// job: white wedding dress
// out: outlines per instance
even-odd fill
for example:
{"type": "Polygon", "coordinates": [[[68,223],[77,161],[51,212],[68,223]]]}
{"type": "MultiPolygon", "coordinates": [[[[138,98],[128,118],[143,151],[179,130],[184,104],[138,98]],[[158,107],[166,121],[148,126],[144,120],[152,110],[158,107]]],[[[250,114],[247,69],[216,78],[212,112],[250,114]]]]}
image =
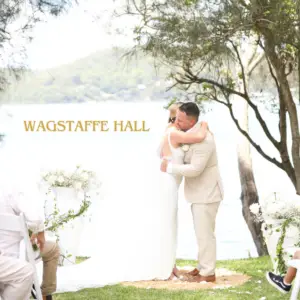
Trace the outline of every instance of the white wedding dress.
{"type": "MultiPolygon", "coordinates": [[[[157,159],[157,164],[143,164],[128,162],[131,174],[135,171],[134,178],[126,176],[126,166],[119,170],[117,166],[113,166],[115,170],[113,176],[104,183],[103,199],[99,205],[99,210],[93,216],[95,224],[93,238],[89,243],[93,253],[90,258],[79,264],[70,266],[59,267],[57,273],[57,292],[77,291],[84,288],[100,287],[127,281],[133,281],[159,279],[167,279],[170,275],[176,259],[177,211],[178,189],[181,178],[160,171],[160,159],[157,159]],[[149,178],[144,174],[155,171],[148,168],[154,168],[157,176],[149,178]]],[[[172,153],[171,162],[182,164],[184,154],[181,148],[173,148],[170,143],[170,129],[167,133],[172,153]]],[[[145,163],[148,157],[144,157],[145,163]]]]}

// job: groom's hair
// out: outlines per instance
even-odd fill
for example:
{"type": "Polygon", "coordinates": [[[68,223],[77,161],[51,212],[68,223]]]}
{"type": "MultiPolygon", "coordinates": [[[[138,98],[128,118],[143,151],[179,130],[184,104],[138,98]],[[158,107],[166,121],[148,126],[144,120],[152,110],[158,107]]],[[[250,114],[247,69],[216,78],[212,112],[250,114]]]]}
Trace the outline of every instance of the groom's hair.
{"type": "Polygon", "coordinates": [[[178,109],[182,112],[183,112],[189,117],[191,117],[197,120],[197,122],[200,114],[200,111],[196,103],[192,102],[185,102],[187,103],[183,103],[178,109]]]}

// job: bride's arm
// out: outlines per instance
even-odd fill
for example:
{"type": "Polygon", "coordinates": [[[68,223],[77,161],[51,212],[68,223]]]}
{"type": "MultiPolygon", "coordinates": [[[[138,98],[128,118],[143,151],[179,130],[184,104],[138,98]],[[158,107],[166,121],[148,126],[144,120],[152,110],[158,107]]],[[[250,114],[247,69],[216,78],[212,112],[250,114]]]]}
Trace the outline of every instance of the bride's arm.
{"type": "Polygon", "coordinates": [[[173,142],[180,144],[190,144],[199,143],[203,141],[206,138],[208,129],[208,125],[206,122],[202,122],[201,125],[200,130],[198,130],[194,132],[189,132],[175,131],[171,132],[170,136],[173,142]]]}

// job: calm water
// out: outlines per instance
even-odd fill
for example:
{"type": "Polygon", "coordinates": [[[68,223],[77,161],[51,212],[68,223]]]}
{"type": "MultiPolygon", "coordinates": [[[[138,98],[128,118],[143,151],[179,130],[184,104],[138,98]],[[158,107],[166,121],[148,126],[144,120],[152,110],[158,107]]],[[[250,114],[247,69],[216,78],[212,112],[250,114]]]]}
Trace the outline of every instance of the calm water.
{"type": "MultiPolygon", "coordinates": [[[[135,176],[135,165],[143,168],[144,172],[139,175],[148,178],[158,173],[147,174],[147,165],[155,161],[156,149],[165,126],[168,115],[163,108],[165,103],[145,103],[125,103],[66,105],[29,105],[7,106],[2,108],[2,124],[8,131],[8,140],[1,150],[2,164],[6,166],[7,171],[23,174],[24,169],[27,173],[27,180],[36,180],[40,171],[49,168],[73,166],[79,164],[95,170],[104,181],[111,169],[118,173],[118,168],[128,168],[127,176],[135,176]],[[111,130],[107,132],[64,132],[56,133],[46,132],[34,133],[24,132],[23,120],[108,120],[111,130]],[[113,124],[114,120],[136,120],[140,122],[145,121],[150,132],[113,132],[113,124]],[[6,111],[12,112],[13,117],[3,117],[6,111]]],[[[242,258],[257,255],[252,239],[242,216],[240,199],[240,185],[238,173],[236,151],[237,131],[229,117],[228,113],[222,106],[215,106],[212,111],[206,114],[203,119],[207,120],[216,138],[221,174],[223,178],[225,191],[225,198],[218,213],[216,231],[218,247],[217,251],[218,259],[242,258]]],[[[292,191],[291,185],[283,172],[274,167],[262,158],[253,150],[253,160],[256,180],[261,199],[279,189],[281,190],[292,191]]],[[[189,205],[184,200],[182,187],[179,192],[179,240],[177,257],[195,259],[197,255],[197,249],[189,205]]],[[[252,116],[250,122],[251,134],[255,135],[263,148],[267,151],[272,151],[271,145],[264,141],[264,136],[252,116]]],[[[89,255],[90,224],[87,220],[82,240],[81,255],[89,255]]],[[[265,117],[271,125],[272,129],[277,130],[276,118],[266,112],[265,117]]],[[[131,195],[129,190],[124,193],[124,200],[131,195]]]]}

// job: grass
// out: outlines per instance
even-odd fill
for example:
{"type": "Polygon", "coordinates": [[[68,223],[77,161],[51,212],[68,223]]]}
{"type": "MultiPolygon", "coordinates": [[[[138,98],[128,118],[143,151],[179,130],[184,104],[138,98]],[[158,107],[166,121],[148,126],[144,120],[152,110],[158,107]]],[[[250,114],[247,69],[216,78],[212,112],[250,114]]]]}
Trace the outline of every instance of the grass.
{"type": "MultiPolygon", "coordinates": [[[[279,292],[269,284],[265,278],[265,272],[272,269],[270,258],[266,255],[265,257],[236,260],[218,261],[217,268],[225,268],[249,275],[251,279],[243,285],[226,289],[203,290],[193,291],[169,291],[167,290],[143,289],[132,287],[126,287],[119,285],[107,286],[102,288],[92,289],[87,289],[74,293],[54,294],[54,300],[91,300],[95,299],[108,300],[142,300],[146,299],[153,300],[218,300],[243,300],[245,299],[258,300],[264,297],[267,300],[282,300],[289,299],[290,294],[284,295],[279,292]]],[[[177,260],[177,266],[196,265],[196,262],[191,260],[177,260]]],[[[79,262],[85,259],[83,257],[79,262]]]]}

